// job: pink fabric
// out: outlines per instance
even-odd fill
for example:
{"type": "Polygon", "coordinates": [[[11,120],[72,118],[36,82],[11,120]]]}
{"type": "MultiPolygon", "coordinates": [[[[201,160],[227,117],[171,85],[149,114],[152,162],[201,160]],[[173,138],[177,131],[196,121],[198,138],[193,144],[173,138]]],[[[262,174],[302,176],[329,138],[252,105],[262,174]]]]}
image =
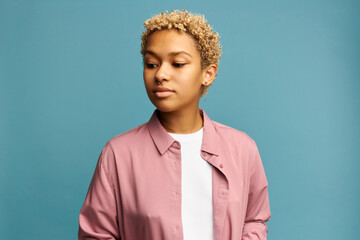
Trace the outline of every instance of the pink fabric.
{"type": "MultiPolygon", "coordinates": [[[[181,212],[181,158],[180,143],[171,137],[162,126],[157,116],[158,109],[155,109],[149,121],[135,128],[114,137],[107,142],[100,155],[83,205],[79,214],[79,228],[78,235],[79,239],[94,239],[107,240],[111,239],[132,240],[178,240],[183,239],[181,212]]],[[[265,222],[271,218],[268,194],[268,183],[256,144],[249,136],[240,131],[211,120],[203,109],[199,109],[204,120],[203,131],[203,139],[200,156],[212,166],[212,176],[214,235],[214,240],[266,240],[268,230],[265,222]]]]}

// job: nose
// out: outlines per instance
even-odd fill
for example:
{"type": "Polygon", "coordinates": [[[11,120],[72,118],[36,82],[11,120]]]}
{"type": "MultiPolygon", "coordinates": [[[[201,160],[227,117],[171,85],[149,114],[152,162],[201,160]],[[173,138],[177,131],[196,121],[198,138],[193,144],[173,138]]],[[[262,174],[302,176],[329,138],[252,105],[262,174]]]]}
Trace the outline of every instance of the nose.
{"type": "Polygon", "coordinates": [[[166,63],[164,63],[160,65],[155,75],[155,80],[159,81],[161,82],[165,80],[166,82],[169,78],[169,69],[166,65],[166,63]]]}

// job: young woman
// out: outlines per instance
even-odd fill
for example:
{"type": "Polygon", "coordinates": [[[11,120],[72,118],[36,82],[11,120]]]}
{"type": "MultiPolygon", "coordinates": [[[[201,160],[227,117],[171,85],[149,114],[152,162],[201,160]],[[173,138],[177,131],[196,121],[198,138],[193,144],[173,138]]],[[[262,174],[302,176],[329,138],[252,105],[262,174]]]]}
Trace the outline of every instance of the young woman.
{"type": "Polygon", "coordinates": [[[221,51],[218,34],[214,32],[203,16],[176,10],[158,14],[145,22],[146,29],[142,36],[142,53],[144,65],[143,76],[148,97],[156,108],[149,121],[109,140],[104,147],[101,153],[83,205],[79,215],[79,239],[168,240],[192,239],[201,240],[241,240],[266,240],[268,230],[265,222],[271,218],[268,195],[268,184],[258,150],[254,141],[243,132],[211,120],[204,110],[199,108],[199,99],[204,96],[216,77],[221,51]]]}

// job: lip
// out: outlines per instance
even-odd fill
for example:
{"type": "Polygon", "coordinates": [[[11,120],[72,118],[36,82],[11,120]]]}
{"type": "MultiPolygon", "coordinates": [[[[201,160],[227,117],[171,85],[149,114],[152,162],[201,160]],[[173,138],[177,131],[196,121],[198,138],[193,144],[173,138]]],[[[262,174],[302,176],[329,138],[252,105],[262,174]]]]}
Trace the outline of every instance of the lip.
{"type": "Polygon", "coordinates": [[[154,91],[155,92],[167,92],[168,91],[173,92],[173,90],[167,88],[162,86],[159,86],[155,88],[154,91]]]}
{"type": "Polygon", "coordinates": [[[154,92],[155,96],[159,97],[160,98],[167,97],[175,93],[174,92],[174,91],[165,87],[159,86],[155,88],[153,92],[154,92]]]}

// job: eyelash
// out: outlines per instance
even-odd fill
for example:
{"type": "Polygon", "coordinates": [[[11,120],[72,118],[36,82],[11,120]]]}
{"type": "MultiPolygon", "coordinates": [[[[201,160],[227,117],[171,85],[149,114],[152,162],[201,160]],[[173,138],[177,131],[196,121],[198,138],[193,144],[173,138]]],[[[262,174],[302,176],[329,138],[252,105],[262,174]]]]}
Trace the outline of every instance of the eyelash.
{"type": "Polygon", "coordinates": [[[176,66],[175,67],[179,68],[185,65],[184,63],[176,63],[172,64],[176,66]]]}
{"type": "MultiPolygon", "coordinates": [[[[173,63],[173,65],[177,68],[183,67],[185,64],[183,63],[173,63]]],[[[156,64],[147,63],[147,65],[146,63],[147,68],[154,68],[155,65],[156,67],[156,64]]]]}
{"type": "Polygon", "coordinates": [[[156,64],[152,64],[148,63],[146,64],[147,68],[155,68],[151,66],[154,66],[156,64]]]}

